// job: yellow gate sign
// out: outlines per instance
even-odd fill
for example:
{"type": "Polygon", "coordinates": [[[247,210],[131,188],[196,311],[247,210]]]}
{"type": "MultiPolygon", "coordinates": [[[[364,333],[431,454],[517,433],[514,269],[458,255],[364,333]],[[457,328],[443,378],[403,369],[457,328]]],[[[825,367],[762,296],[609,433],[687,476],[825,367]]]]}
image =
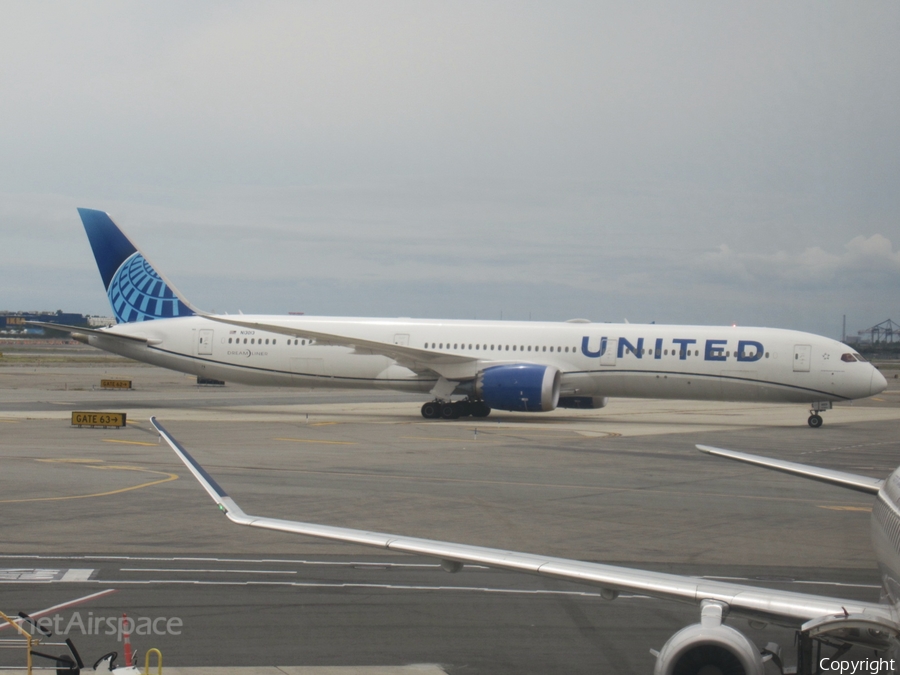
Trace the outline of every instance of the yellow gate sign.
{"type": "Polygon", "coordinates": [[[132,389],[132,380],[116,379],[101,379],[101,388],[106,389],[132,389]]]}
{"type": "Polygon", "coordinates": [[[126,413],[100,412],[72,412],[71,417],[71,425],[76,426],[105,427],[126,427],[126,413]]]}

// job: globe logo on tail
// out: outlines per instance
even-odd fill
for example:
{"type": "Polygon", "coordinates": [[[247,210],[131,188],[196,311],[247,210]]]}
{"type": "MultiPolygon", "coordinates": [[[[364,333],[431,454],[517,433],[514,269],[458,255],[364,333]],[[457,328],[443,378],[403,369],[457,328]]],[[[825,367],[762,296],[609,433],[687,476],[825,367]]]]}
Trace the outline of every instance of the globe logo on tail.
{"type": "Polygon", "coordinates": [[[190,316],[194,314],[170,289],[139,252],[135,252],[125,260],[116,272],[108,288],[108,296],[118,323],[126,323],[184,316],[190,316]]]}

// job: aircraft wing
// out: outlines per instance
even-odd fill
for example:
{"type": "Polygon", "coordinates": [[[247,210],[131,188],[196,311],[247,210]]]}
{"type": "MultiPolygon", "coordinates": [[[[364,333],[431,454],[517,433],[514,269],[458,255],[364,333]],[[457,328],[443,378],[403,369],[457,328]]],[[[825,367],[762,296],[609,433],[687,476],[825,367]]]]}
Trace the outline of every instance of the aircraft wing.
{"type": "Polygon", "coordinates": [[[703,453],[724,457],[738,461],[818,481],[836,485],[850,489],[876,495],[884,484],[884,480],[796,463],[703,445],[696,445],[698,449],[703,453]]]}
{"type": "Polygon", "coordinates": [[[698,605],[706,599],[725,603],[730,614],[796,628],[811,620],[831,616],[863,615],[880,624],[893,626],[889,608],[884,605],[783,591],[697,578],[463,544],[250,515],[245,513],[225,491],[155,418],[151,417],[152,424],[231,521],[243,525],[380,548],[439,559],[443,568],[451,572],[459,571],[466,563],[513,571],[530,573],[599,586],[603,596],[613,600],[620,591],[698,605]]]}
{"type": "Polygon", "coordinates": [[[416,372],[430,371],[454,380],[467,379],[475,376],[477,369],[473,367],[480,361],[473,357],[435,352],[408,346],[363,339],[355,337],[309,330],[302,328],[242,320],[226,316],[202,314],[204,318],[225,324],[295,337],[315,340],[317,344],[343,346],[353,348],[359,353],[383,355],[393,359],[402,365],[416,372]]]}

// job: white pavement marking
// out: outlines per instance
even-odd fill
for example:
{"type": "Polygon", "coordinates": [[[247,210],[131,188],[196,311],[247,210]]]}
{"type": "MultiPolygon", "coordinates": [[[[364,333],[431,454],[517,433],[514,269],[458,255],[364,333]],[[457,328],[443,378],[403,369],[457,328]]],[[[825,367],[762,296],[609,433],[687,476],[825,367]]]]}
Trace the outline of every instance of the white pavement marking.
{"type": "MultiPolygon", "coordinates": [[[[446,671],[437,664],[412,664],[400,666],[303,666],[217,667],[178,667],[166,666],[164,672],[168,675],[446,675],[446,671]]],[[[27,670],[10,670],[4,672],[10,675],[27,675],[27,670]]]]}
{"type": "Polygon", "coordinates": [[[66,569],[44,568],[0,568],[0,581],[12,582],[19,581],[35,583],[70,582],[79,582],[88,581],[95,569],[66,569]]]}
{"type": "MultiPolygon", "coordinates": [[[[43,560],[65,561],[84,560],[135,561],[186,562],[216,562],[258,564],[286,564],[293,565],[367,567],[382,568],[437,568],[441,566],[437,563],[406,563],[367,561],[323,561],[300,559],[263,559],[178,556],[169,557],[145,556],[84,555],[80,556],[60,555],[0,554],[0,559],[43,560]]],[[[474,565],[466,567],[479,567],[474,565]]]]}
{"type": "MultiPolygon", "coordinates": [[[[540,589],[521,589],[461,586],[386,584],[354,582],[337,582],[259,581],[252,580],[242,581],[229,581],[162,579],[147,579],[145,580],[91,580],[87,583],[126,585],[187,585],[210,586],[278,586],[317,589],[351,589],[450,592],[460,592],[496,594],[567,596],[590,597],[602,598],[600,593],[581,591],[564,591],[540,589]]],[[[649,596],[623,593],[619,598],[645,598],[649,596]]],[[[0,583],[30,583],[18,581],[1,582],[0,583]]]]}
{"type": "Polygon", "coordinates": [[[171,568],[120,568],[120,572],[157,572],[180,573],[233,573],[237,574],[241,573],[250,574],[297,574],[297,570],[260,570],[238,569],[193,569],[171,568]]]}
{"type": "Polygon", "coordinates": [[[94,572],[94,569],[77,568],[66,570],[64,575],[58,580],[62,582],[79,582],[88,581],[94,572]]]}

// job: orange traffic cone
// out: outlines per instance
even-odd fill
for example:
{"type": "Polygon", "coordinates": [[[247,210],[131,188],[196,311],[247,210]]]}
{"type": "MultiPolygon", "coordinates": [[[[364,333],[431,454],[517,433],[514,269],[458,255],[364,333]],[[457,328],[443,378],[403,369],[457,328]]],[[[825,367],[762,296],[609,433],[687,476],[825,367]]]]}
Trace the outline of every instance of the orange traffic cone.
{"type": "Polygon", "coordinates": [[[134,653],[133,653],[130,641],[130,622],[126,614],[123,612],[123,635],[124,655],[125,667],[134,667],[134,653]]]}

